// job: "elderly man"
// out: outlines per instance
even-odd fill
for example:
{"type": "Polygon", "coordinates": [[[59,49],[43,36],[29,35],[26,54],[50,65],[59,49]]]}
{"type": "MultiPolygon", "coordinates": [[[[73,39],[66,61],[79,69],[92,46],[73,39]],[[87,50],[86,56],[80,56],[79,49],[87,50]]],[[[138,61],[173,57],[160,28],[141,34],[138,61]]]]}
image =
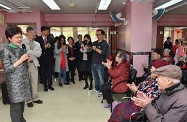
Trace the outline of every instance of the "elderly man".
{"type": "Polygon", "coordinates": [[[181,69],[177,66],[171,65],[166,65],[168,66],[164,66],[155,70],[154,73],[158,75],[157,77],[158,87],[162,92],[161,96],[160,97],[156,102],[157,103],[152,103],[150,98],[143,94],[138,95],[137,98],[133,97],[132,99],[135,103],[137,105],[145,109],[145,112],[147,117],[150,122],[187,122],[187,97],[186,92],[187,94],[187,90],[180,82],[180,78],[181,80],[182,73],[181,69]]]}
{"type": "Polygon", "coordinates": [[[27,102],[27,106],[29,107],[33,107],[33,103],[41,104],[44,102],[40,100],[39,101],[38,90],[38,67],[40,66],[37,58],[41,56],[42,50],[39,43],[35,41],[34,41],[36,33],[35,29],[32,27],[27,27],[26,31],[27,37],[23,40],[22,44],[25,44],[26,50],[30,57],[30,61],[28,65],[29,76],[31,84],[32,92],[32,99],[29,99],[27,102]]]}

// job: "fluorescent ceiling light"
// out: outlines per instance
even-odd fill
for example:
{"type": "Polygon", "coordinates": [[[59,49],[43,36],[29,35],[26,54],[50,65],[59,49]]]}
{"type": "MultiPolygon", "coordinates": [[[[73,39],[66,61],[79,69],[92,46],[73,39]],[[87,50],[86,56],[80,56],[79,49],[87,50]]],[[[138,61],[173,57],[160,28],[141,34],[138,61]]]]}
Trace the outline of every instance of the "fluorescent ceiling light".
{"type": "Polygon", "coordinates": [[[60,10],[59,6],[56,4],[54,0],[42,0],[45,4],[49,6],[52,10],[60,10]]]}
{"type": "Polygon", "coordinates": [[[180,2],[184,0],[172,0],[168,2],[154,9],[157,9],[166,8],[180,2]]]}
{"type": "Polygon", "coordinates": [[[99,5],[98,10],[107,10],[108,7],[112,0],[101,0],[99,5]]]}
{"type": "Polygon", "coordinates": [[[2,7],[6,9],[10,10],[11,8],[2,4],[0,4],[0,7],[2,7]]]}

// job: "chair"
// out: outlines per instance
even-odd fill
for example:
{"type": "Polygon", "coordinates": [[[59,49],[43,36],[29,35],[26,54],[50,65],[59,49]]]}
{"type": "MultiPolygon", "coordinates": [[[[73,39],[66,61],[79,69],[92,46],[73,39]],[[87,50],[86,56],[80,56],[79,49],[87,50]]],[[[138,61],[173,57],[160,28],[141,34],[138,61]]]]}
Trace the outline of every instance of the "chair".
{"type": "MultiPolygon", "coordinates": [[[[131,68],[129,72],[129,78],[130,79],[121,81],[114,85],[110,92],[111,98],[112,99],[113,98],[113,94],[127,94],[127,97],[130,97],[132,93],[131,90],[125,91],[127,92],[118,93],[113,91],[116,86],[117,88],[117,84],[118,85],[125,82],[132,83],[134,80],[135,82],[137,71],[136,69],[131,68]]],[[[112,112],[112,102],[110,106],[111,106],[111,114],[112,112]]]]}

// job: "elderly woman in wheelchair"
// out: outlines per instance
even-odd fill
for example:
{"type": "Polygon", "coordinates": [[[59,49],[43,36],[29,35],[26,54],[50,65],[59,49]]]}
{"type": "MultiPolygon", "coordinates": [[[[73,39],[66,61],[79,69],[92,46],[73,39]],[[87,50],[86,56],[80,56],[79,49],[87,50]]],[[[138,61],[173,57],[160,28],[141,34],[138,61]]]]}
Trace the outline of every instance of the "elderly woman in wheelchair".
{"type": "MultiPolygon", "coordinates": [[[[151,74],[146,80],[142,82],[137,86],[136,87],[134,83],[130,84],[127,84],[127,85],[132,92],[134,92],[134,96],[138,97],[143,95],[141,94],[145,93],[148,96],[154,101],[158,99],[160,95],[160,91],[159,91],[157,82],[156,81],[156,77],[152,72],[156,69],[163,66],[168,65],[167,61],[165,60],[161,60],[161,59],[159,60],[155,60],[157,61],[153,62],[151,69],[151,74]]],[[[123,102],[117,105],[114,109],[112,114],[111,115],[110,120],[109,118],[108,122],[120,122],[129,121],[132,114],[132,113],[141,111],[142,108],[136,105],[132,100],[127,100],[129,101],[123,102]]]]}

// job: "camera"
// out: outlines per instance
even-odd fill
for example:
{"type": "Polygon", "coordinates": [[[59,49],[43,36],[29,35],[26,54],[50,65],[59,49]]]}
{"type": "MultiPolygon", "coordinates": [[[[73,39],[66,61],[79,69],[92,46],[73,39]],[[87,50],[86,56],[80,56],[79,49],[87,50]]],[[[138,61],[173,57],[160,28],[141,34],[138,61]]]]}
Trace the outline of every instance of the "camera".
{"type": "Polygon", "coordinates": [[[87,40],[84,40],[83,43],[85,45],[87,45],[87,40]]]}

